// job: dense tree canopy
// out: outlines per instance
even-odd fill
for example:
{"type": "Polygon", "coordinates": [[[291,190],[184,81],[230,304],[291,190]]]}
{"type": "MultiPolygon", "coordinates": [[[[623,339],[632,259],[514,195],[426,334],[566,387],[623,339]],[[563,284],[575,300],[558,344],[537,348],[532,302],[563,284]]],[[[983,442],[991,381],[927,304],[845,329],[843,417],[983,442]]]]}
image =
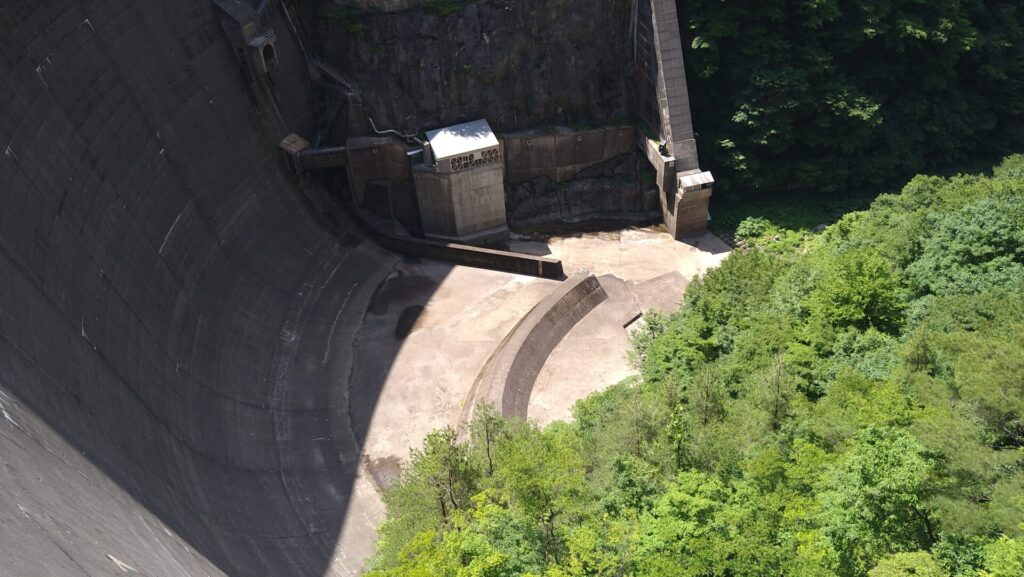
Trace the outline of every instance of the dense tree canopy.
{"type": "Polygon", "coordinates": [[[732,190],[803,191],[834,193],[887,182],[935,167],[948,166],[978,155],[1004,154],[1024,140],[1024,6],[1017,0],[678,0],[695,125],[704,163],[715,171],[720,184],[732,190]]]}
{"type": "Polygon", "coordinates": [[[556,423],[544,429],[482,410],[462,443],[451,429],[433,433],[387,492],[388,518],[382,529],[374,576],[713,577],[799,576],[804,577],[1019,577],[1024,574],[1024,246],[1023,242],[1024,156],[1008,158],[991,176],[917,177],[898,195],[881,196],[868,211],[849,214],[823,232],[791,243],[756,226],[748,226],[750,250],[734,252],[721,266],[689,285],[684,308],[671,316],[651,315],[646,329],[636,333],[632,357],[642,375],[577,403],[572,424],[556,423]]]}

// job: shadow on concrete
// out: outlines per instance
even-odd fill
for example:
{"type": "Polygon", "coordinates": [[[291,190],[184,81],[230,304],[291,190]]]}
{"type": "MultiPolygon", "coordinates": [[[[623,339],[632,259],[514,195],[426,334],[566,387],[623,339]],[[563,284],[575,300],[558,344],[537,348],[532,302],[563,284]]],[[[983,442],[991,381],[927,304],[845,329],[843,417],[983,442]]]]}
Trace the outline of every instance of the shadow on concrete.
{"type": "MultiPolygon", "coordinates": [[[[359,430],[373,412],[383,382],[350,382],[360,324],[398,258],[370,242],[343,218],[332,233],[321,227],[279,165],[274,145],[283,136],[267,111],[251,94],[208,1],[15,0],[0,4],[0,153],[0,490],[0,566],[5,574],[64,576],[117,574],[166,575],[352,575],[359,565],[335,555],[359,465],[359,430]]],[[[271,23],[277,32],[282,114],[298,133],[312,131],[311,93],[300,52],[289,44],[288,24],[277,14],[271,23]]],[[[375,362],[389,365],[394,358],[382,352],[375,362]]]]}
{"type": "MultiPolygon", "coordinates": [[[[530,237],[531,240],[516,240],[514,249],[518,252],[535,256],[548,256],[552,254],[549,246],[545,240],[532,240],[538,237],[530,237]]],[[[545,236],[544,239],[548,239],[551,237],[545,236]]],[[[505,247],[510,250],[512,247],[505,247]]]]}
{"type": "Polygon", "coordinates": [[[702,235],[680,239],[679,242],[695,248],[701,251],[708,252],[714,255],[718,255],[726,253],[732,250],[731,247],[712,233],[709,232],[702,235]]]}
{"type": "Polygon", "coordinates": [[[611,232],[615,233],[630,229],[649,228],[665,231],[660,215],[654,216],[643,215],[605,216],[598,216],[587,218],[574,222],[564,222],[548,225],[529,227],[518,227],[513,229],[513,233],[529,240],[535,240],[544,241],[553,237],[564,238],[602,232],[611,232]]]}

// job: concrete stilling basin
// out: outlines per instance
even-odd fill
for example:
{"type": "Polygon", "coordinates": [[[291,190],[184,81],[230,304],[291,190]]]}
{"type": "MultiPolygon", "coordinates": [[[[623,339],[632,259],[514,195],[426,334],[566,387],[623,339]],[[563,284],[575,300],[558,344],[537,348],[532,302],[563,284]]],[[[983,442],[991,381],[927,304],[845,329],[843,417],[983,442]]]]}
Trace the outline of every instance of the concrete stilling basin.
{"type": "MultiPolygon", "coordinates": [[[[351,225],[331,233],[317,223],[275,154],[283,126],[258,113],[209,0],[3,0],[0,13],[0,576],[161,575],[313,576],[346,574],[345,560],[334,554],[358,462],[357,414],[373,413],[374,383],[363,383],[358,407],[350,408],[345,380],[353,362],[344,345],[395,257],[366,241],[351,225]]],[[[292,131],[309,134],[313,128],[307,72],[282,15],[276,15],[282,115],[292,131]]]]}

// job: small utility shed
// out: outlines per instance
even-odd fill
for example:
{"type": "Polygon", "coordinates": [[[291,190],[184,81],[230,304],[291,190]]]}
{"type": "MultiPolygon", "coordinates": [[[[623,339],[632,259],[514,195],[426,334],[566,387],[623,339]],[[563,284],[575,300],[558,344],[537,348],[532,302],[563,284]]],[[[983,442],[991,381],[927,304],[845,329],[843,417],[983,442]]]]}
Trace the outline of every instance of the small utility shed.
{"type": "MultiPolygon", "coordinates": [[[[672,221],[673,234],[676,239],[705,233],[707,229],[709,199],[713,192],[714,178],[710,172],[695,169],[678,174],[678,178],[675,209],[672,221]]],[[[666,224],[670,223],[666,218],[666,224]]]]}
{"type": "Polygon", "coordinates": [[[482,243],[504,240],[508,235],[505,212],[504,165],[499,142],[486,120],[481,119],[449,127],[428,131],[423,163],[414,166],[414,177],[424,233],[428,237],[474,243],[482,243]]]}

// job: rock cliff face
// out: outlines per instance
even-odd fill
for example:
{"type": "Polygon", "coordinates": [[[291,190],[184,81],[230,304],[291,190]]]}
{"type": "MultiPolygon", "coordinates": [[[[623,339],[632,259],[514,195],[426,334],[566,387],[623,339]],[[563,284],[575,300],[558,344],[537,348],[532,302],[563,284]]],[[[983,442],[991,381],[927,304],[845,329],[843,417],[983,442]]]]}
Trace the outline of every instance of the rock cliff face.
{"type": "Polygon", "coordinates": [[[514,185],[506,185],[507,197],[508,219],[511,226],[523,227],[549,225],[569,221],[605,217],[639,216],[650,213],[658,200],[645,203],[647,196],[643,194],[642,184],[637,177],[638,157],[629,152],[584,170],[571,179],[558,184],[543,175],[514,185]]]}
{"type": "Polygon", "coordinates": [[[381,12],[394,7],[389,4],[357,3],[341,4],[325,1],[318,7],[317,28],[326,59],[352,76],[363,90],[367,109],[379,127],[422,130],[485,116],[497,131],[547,124],[571,124],[587,121],[600,121],[632,113],[631,0],[483,0],[475,2],[440,0],[398,3],[400,7],[414,6],[398,12],[381,12]]]}

